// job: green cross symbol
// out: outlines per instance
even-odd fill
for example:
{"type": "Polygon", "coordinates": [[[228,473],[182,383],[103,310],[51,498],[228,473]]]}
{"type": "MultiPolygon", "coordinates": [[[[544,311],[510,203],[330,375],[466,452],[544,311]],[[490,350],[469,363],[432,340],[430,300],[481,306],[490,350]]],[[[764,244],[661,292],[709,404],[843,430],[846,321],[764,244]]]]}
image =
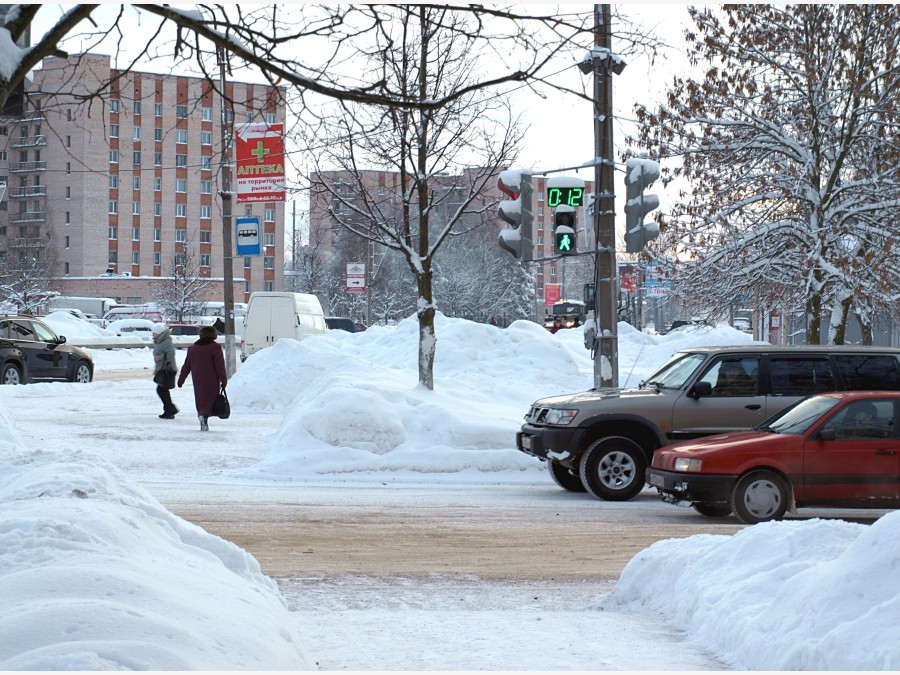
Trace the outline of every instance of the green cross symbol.
{"type": "Polygon", "coordinates": [[[266,149],[262,141],[258,141],[256,149],[252,150],[251,153],[257,156],[257,159],[259,163],[263,162],[266,155],[270,153],[270,150],[266,149]]]}

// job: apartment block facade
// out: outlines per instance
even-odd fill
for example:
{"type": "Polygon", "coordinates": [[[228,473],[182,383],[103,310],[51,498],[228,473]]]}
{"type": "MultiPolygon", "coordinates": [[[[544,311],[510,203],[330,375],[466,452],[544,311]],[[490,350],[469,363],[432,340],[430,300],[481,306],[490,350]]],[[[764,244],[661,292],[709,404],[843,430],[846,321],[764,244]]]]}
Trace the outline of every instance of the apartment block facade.
{"type": "Polygon", "coordinates": [[[233,125],[248,122],[284,122],[286,109],[281,89],[265,85],[228,81],[224,101],[211,82],[203,78],[116,70],[106,55],[82,54],[67,58],[47,57],[26,88],[25,114],[0,120],[0,179],[9,186],[0,211],[0,252],[12,261],[26,249],[46,256],[57,291],[64,295],[111,296],[124,302],[152,302],[154,290],[179,265],[188,264],[196,275],[211,281],[204,300],[223,299],[225,264],[232,265],[235,301],[246,301],[252,291],[282,290],[284,261],[284,202],[232,204],[232,217],[259,216],[262,255],[223,260],[222,108],[230,139],[233,125]]]}

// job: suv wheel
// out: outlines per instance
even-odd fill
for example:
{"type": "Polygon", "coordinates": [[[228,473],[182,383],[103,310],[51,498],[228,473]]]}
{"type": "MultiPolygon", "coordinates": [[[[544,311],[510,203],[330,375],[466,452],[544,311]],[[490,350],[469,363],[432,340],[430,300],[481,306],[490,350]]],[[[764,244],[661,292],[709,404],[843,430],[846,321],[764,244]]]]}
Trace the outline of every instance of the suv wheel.
{"type": "Polygon", "coordinates": [[[556,484],[567,491],[583,493],[587,491],[578,473],[568,468],[557,462],[551,461],[548,462],[550,475],[556,484]]]}
{"type": "Polygon", "coordinates": [[[587,448],[580,461],[580,472],[581,480],[586,490],[599,499],[610,501],[627,501],[636,496],[644,488],[647,463],[643,450],[636,442],[624,437],[606,437],[596,441],[587,448]]]}
{"type": "Polygon", "coordinates": [[[83,361],[77,363],[73,373],[72,382],[87,383],[91,382],[91,371],[89,365],[83,361]]]}
{"type": "Polygon", "coordinates": [[[0,384],[7,385],[18,385],[24,383],[20,369],[14,364],[8,363],[3,366],[2,370],[0,370],[0,384]]]}
{"type": "Polygon", "coordinates": [[[781,519],[786,511],[789,497],[789,488],[783,479],[771,471],[760,470],[750,472],[739,479],[733,490],[731,498],[731,504],[733,511],[743,523],[752,524],[781,519]]]}

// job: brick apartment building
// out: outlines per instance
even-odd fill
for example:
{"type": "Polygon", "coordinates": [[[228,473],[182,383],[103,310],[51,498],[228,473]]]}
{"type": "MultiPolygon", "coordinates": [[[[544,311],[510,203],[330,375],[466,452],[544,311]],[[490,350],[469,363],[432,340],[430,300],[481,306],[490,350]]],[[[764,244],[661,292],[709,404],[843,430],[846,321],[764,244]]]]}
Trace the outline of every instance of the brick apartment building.
{"type": "MultiPolygon", "coordinates": [[[[56,290],[62,294],[111,297],[130,303],[153,301],[154,289],[188,250],[192,254],[196,275],[212,280],[205,300],[223,299],[224,268],[221,197],[221,97],[204,78],[115,70],[106,55],[82,54],[67,58],[47,57],[26,86],[24,114],[0,118],[0,182],[7,182],[7,193],[0,206],[0,253],[13,263],[26,249],[47,256],[56,290]]],[[[241,204],[232,203],[232,216],[259,215],[263,255],[233,259],[234,300],[246,302],[251,292],[283,289],[284,202],[241,204]]],[[[285,121],[285,102],[278,87],[228,81],[226,109],[228,123],[285,121]]]]}
{"type": "MultiPolygon", "coordinates": [[[[312,190],[310,201],[310,232],[320,238],[320,251],[330,250],[333,230],[338,226],[332,209],[347,216],[353,212],[331,193],[335,193],[351,203],[356,198],[357,184],[346,171],[331,171],[318,173],[313,179],[313,184],[328,185],[328,189],[312,190]]],[[[533,319],[540,321],[546,314],[544,302],[546,284],[560,284],[562,298],[573,300],[582,299],[584,282],[593,282],[593,256],[568,256],[564,258],[533,263],[531,267],[535,275],[535,292],[537,300],[533,319]]],[[[534,176],[532,211],[534,218],[532,229],[533,257],[537,260],[554,256],[553,216],[554,210],[546,206],[547,176],[534,176]]],[[[399,173],[373,170],[360,172],[360,182],[371,200],[377,203],[400,202],[396,197],[401,192],[399,173]]],[[[584,251],[594,248],[594,235],[590,224],[585,228],[584,207],[577,209],[576,222],[577,250],[584,251]]],[[[491,182],[488,191],[473,205],[473,209],[507,198],[496,186],[496,182],[491,182]]],[[[460,176],[434,177],[435,190],[452,190],[455,185],[466,184],[465,174],[460,176]]],[[[492,229],[486,230],[484,235],[496,241],[501,228],[507,225],[497,216],[492,229]]],[[[585,181],[585,194],[593,191],[593,181],[585,181]]],[[[497,246],[497,256],[510,255],[497,246]]],[[[451,198],[447,206],[454,204],[451,198]]]]}

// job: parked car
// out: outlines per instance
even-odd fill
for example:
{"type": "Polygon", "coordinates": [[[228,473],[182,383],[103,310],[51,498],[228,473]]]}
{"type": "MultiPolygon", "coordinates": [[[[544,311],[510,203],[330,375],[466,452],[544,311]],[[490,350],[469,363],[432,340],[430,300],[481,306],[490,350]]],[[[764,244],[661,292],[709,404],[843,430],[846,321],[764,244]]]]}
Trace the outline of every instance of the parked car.
{"type": "Polygon", "coordinates": [[[0,384],[14,385],[47,380],[60,380],[85,383],[92,381],[94,363],[87,350],[67,344],[65,336],[59,336],[46,324],[36,318],[25,316],[1,316],[0,321],[0,384]]]}
{"type": "Polygon", "coordinates": [[[602,500],[621,501],[633,498],[645,487],[645,473],[657,449],[674,442],[751,428],[808,395],[829,391],[900,390],[900,349],[870,347],[745,345],[730,347],[697,348],[680,351],[637,387],[622,389],[596,389],[537,400],[530,409],[516,438],[517,449],[547,462],[552,479],[565,490],[588,493],[602,500]]]}
{"type": "Polygon", "coordinates": [[[154,325],[153,321],[145,319],[121,319],[110,322],[107,328],[108,330],[113,331],[116,335],[124,337],[147,338],[152,338],[152,329],[154,325]]]}
{"type": "Polygon", "coordinates": [[[788,510],[811,506],[870,508],[897,508],[900,504],[897,478],[900,473],[900,392],[844,392],[817,395],[807,398],[772,417],[752,431],[734,432],[675,444],[656,452],[646,474],[647,483],[656,487],[664,501],[690,504],[702,515],[721,516],[733,513],[744,523],[751,524],[781,519],[788,510]]]}
{"type": "Polygon", "coordinates": [[[349,318],[339,317],[325,317],[325,322],[329,330],[343,330],[352,333],[359,332],[358,324],[349,318]]]}
{"type": "Polygon", "coordinates": [[[201,325],[178,323],[170,323],[168,327],[172,336],[198,336],[199,332],[202,327],[201,325]]]}

